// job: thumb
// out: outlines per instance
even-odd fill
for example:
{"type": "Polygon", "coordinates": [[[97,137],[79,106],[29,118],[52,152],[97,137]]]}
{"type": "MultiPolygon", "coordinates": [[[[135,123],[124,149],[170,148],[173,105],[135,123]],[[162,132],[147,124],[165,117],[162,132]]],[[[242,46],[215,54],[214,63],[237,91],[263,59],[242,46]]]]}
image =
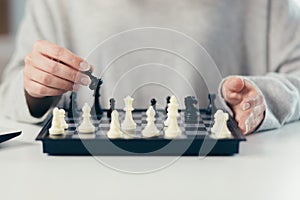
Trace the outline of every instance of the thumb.
{"type": "Polygon", "coordinates": [[[239,103],[241,101],[242,97],[240,92],[244,89],[245,85],[245,84],[244,80],[240,77],[230,77],[223,83],[222,90],[222,94],[226,102],[230,104],[231,105],[235,105],[239,103]]]}
{"type": "Polygon", "coordinates": [[[240,77],[232,77],[228,79],[224,82],[223,87],[225,89],[229,90],[230,92],[234,92],[238,93],[241,92],[245,85],[244,80],[240,77]]]}

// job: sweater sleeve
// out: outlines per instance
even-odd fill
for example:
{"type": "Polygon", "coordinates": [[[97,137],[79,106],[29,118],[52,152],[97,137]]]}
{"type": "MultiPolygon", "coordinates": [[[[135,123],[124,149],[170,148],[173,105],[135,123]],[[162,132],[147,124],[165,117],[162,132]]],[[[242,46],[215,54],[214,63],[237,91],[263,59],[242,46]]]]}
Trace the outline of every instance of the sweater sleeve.
{"type": "Polygon", "coordinates": [[[269,45],[269,69],[274,73],[270,73],[263,77],[249,77],[263,93],[267,107],[266,111],[265,118],[259,130],[266,130],[280,127],[287,123],[295,121],[300,119],[300,6],[296,1],[292,0],[280,1],[276,0],[272,0],[270,7],[270,22],[269,45]]]}
{"type": "Polygon", "coordinates": [[[259,131],[278,128],[287,123],[295,121],[300,119],[300,7],[292,0],[281,1],[277,0],[270,0],[270,31],[268,35],[269,47],[267,67],[269,68],[270,73],[263,76],[259,76],[243,77],[252,83],[259,91],[263,95],[266,106],[265,118],[258,130],[259,131]]]}
{"type": "Polygon", "coordinates": [[[53,24],[51,20],[52,18],[47,10],[47,4],[43,3],[45,1],[33,0],[28,0],[26,7],[25,16],[22,23],[17,36],[16,43],[16,47],[13,56],[10,61],[8,65],[5,69],[3,76],[3,80],[0,87],[0,105],[6,105],[1,107],[1,114],[11,119],[24,122],[35,123],[43,122],[51,110],[48,111],[44,116],[40,118],[36,118],[32,117],[29,111],[26,101],[24,91],[23,77],[24,59],[26,55],[30,53],[32,46],[36,40],[46,39],[51,41],[55,41],[55,37],[53,24]]]}

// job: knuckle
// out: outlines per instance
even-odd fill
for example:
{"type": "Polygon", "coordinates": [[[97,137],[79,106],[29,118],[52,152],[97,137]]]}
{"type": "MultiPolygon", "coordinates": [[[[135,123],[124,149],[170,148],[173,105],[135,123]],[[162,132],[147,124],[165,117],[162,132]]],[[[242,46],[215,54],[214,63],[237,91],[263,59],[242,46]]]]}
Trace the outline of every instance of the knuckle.
{"type": "Polygon", "coordinates": [[[49,63],[50,73],[56,74],[55,73],[59,71],[59,63],[55,61],[52,61],[50,65],[49,63]]]}
{"type": "Polygon", "coordinates": [[[47,88],[41,85],[38,85],[36,90],[38,94],[42,95],[46,95],[47,91],[47,88]]]}
{"type": "Polygon", "coordinates": [[[75,72],[71,72],[70,74],[69,72],[69,77],[70,81],[75,82],[76,82],[77,77],[77,73],[75,72]]]}
{"type": "Polygon", "coordinates": [[[55,47],[54,50],[54,55],[57,59],[61,60],[59,59],[64,55],[65,51],[64,48],[59,47],[55,47]]]}
{"type": "Polygon", "coordinates": [[[52,77],[49,75],[44,75],[41,80],[43,84],[47,85],[51,84],[52,80],[52,77]]]}
{"type": "Polygon", "coordinates": [[[36,40],[33,45],[33,49],[37,49],[40,48],[43,44],[43,40],[36,40]]]}
{"type": "Polygon", "coordinates": [[[68,91],[72,90],[73,86],[73,84],[69,83],[67,83],[63,85],[63,90],[68,91]]]}
{"type": "Polygon", "coordinates": [[[30,63],[30,58],[31,60],[30,55],[28,55],[24,58],[24,62],[26,66],[27,65],[30,63]]]}

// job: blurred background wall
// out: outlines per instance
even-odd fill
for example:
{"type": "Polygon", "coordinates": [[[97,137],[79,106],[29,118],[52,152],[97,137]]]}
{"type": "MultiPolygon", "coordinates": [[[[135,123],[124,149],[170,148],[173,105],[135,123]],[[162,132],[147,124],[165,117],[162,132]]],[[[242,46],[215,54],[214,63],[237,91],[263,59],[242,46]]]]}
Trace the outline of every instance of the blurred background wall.
{"type": "Polygon", "coordinates": [[[14,39],[20,23],[24,14],[24,9],[26,1],[27,0],[0,0],[0,81],[1,79],[1,75],[4,68],[7,64],[12,53],[14,48],[14,39]]]}

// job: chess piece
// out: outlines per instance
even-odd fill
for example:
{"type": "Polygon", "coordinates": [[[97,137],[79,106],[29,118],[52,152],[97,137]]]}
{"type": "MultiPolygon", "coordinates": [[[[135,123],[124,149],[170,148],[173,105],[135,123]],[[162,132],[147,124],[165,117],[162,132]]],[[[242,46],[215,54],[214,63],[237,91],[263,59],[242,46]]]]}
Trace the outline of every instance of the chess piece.
{"type": "Polygon", "coordinates": [[[142,135],[147,138],[154,137],[155,137],[159,136],[159,132],[155,124],[155,111],[153,107],[154,106],[150,106],[147,111],[146,113],[147,117],[147,124],[143,131],[142,130],[142,135]]]}
{"type": "Polygon", "coordinates": [[[112,113],[115,109],[115,100],[116,99],[112,98],[108,101],[110,101],[110,108],[107,112],[107,115],[108,119],[111,119],[111,115],[112,113]]]}
{"type": "Polygon", "coordinates": [[[95,130],[95,128],[92,123],[90,117],[91,116],[90,113],[91,108],[90,107],[86,102],[82,109],[82,114],[83,120],[81,124],[78,128],[78,132],[81,133],[93,133],[95,130]]]}
{"type": "Polygon", "coordinates": [[[60,112],[58,108],[54,108],[53,113],[53,115],[51,127],[49,130],[49,134],[54,136],[59,135],[63,135],[65,133],[64,129],[61,125],[61,123],[60,112]]]}
{"type": "Polygon", "coordinates": [[[189,96],[185,98],[185,110],[184,114],[185,119],[185,123],[190,124],[194,124],[198,123],[198,108],[197,110],[196,105],[198,102],[195,97],[189,96]]]}
{"type": "Polygon", "coordinates": [[[172,97],[168,96],[167,95],[166,102],[165,112],[168,113],[168,105],[170,102],[170,98],[172,97]]]}
{"type": "Polygon", "coordinates": [[[112,139],[121,138],[122,138],[123,134],[120,129],[119,116],[118,112],[115,110],[113,110],[111,114],[111,119],[110,128],[107,134],[108,138],[112,139]]]}
{"type": "Polygon", "coordinates": [[[151,100],[151,105],[153,108],[155,112],[155,117],[158,117],[158,115],[156,107],[157,102],[155,98],[154,98],[152,99],[151,100]]]}
{"type": "Polygon", "coordinates": [[[210,94],[208,95],[209,103],[208,107],[206,113],[206,114],[210,115],[214,115],[217,110],[216,106],[215,105],[216,94],[210,94]]]}
{"type": "Polygon", "coordinates": [[[172,96],[168,105],[168,113],[167,124],[168,126],[165,131],[165,138],[170,139],[175,138],[181,136],[182,133],[178,125],[177,117],[179,116],[178,110],[179,104],[178,106],[177,100],[175,96],[172,96]]]}
{"type": "Polygon", "coordinates": [[[70,96],[70,101],[68,111],[68,116],[67,114],[68,118],[72,121],[70,122],[74,122],[73,118],[78,118],[80,115],[78,108],[77,98],[77,94],[76,92],[72,92],[70,96]]]}
{"type": "Polygon", "coordinates": [[[65,119],[65,110],[64,109],[60,109],[59,111],[60,117],[60,122],[61,126],[64,130],[68,129],[68,125],[65,119]]]}
{"type": "Polygon", "coordinates": [[[96,90],[97,86],[98,86],[100,81],[102,82],[102,80],[97,78],[98,77],[96,77],[92,75],[92,71],[90,70],[83,72],[85,75],[86,73],[87,77],[88,75],[91,81],[91,85],[90,83],[89,88],[92,90],[96,90]]]}
{"type": "Polygon", "coordinates": [[[231,133],[228,129],[227,124],[227,120],[228,122],[229,117],[228,113],[223,112],[222,110],[219,110],[215,113],[214,118],[214,124],[212,128],[211,127],[212,136],[216,138],[229,138],[231,137],[231,133]]]}
{"type": "Polygon", "coordinates": [[[103,82],[100,78],[97,83],[96,89],[94,91],[94,103],[91,110],[91,115],[94,120],[99,120],[101,119],[103,115],[103,111],[100,103],[100,96],[101,96],[100,92],[101,86],[103,83],[103,82]]]}
{"type": "Polygon", "coordinates": [[[128,96],[124,99],[125,105],[124,111],[126,112],[125,114],[125,118],[121,126],[122,130],[124,133],[124,137],[126,138],[130,138],[134,137],[136,127],[136,123],[134,121],[132,115],[132,111],[134,110],[132,104],[134,99],[129,96],[128,96]]]}

